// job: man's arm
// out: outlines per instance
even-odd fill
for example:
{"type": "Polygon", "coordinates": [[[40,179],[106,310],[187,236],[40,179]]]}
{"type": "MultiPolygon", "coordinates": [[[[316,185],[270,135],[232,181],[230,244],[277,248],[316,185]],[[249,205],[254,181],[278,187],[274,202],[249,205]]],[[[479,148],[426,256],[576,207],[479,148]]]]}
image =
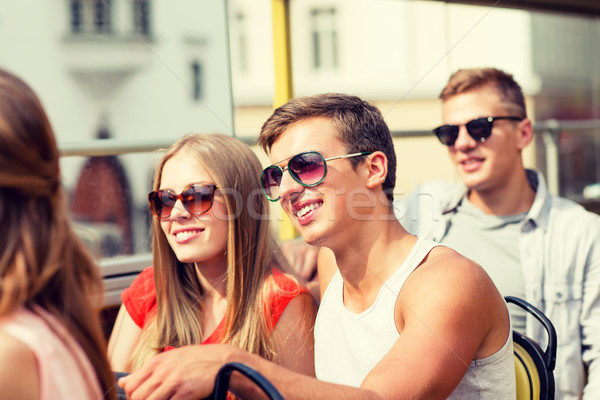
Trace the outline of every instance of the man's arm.
{"type": "Polygon", "coordinates": [[[396,322],[401,336],[388,353],[367,376],[362,384],[363,388],[371,389],[382,388],[385,398],[425,398],[430,399],[447,398],[458,385],[472,361],[493,355],[503,347],[511,334],[509,316],[504,300],[489,277],[482,268],[455,252],[442,246],[433,249],[425,262],[408,277],[399,295],[396,308],[396,322]]]}
{"type": "Polygon", "coordinates": [[[306,281],[306,285],[317,304],[320,300],[319,293],[319,283],[317,267],[317,259],[320,247],[310,245],[304,241],[301,237],[284,241],[280,245],[282,252],[293,271],[299,276],[306,281]]]}
{"type": "Polygon", "coordinates": [[[582,344],[582,358],[588,370],[587,383],[584,389],[583,398],[584,400],[600,398],[600,336],[598,333],[600,330],[600,218],[592,214],[593,221],[589,221],[590,231],[585,235],[590,241],[583,283],[583,299],[581,320],[582,344]]]}
{"type": "Polygon", "coordinates": [[[134,348],[141,335],[142,330],[135,323],[128,313],[124,305],[122,305],[117,316],[108,344],[108,357],[113,371],[124,372],[130,372],[131,364],[131,356],[134,348]]]}
{"type": "Polygon", "coordinates": [[[317,257],[319,249],[319,246],[313,246],[307,243],[301,238],[301,237],[281,242],[280,247],[290,266],[300,277],[309,282],[316,278],[317,272],[317,257]]]}
{"type": "Polygon", "coordinates": [[[273,336],[278,356],[278,363],[294,371],[302,373],[311,376],[315,376],[314,365],[314,345],[313,328],[317,310],[315,302],[310,294],[305,293],[299,295],[292,299],[285,309],[273,331],[273,336]]]}
{"type": "MultiPolygon", "coordinates": [[[[168,399],[187,400],[195,400],[208,397],[213,391],[215,377],[222,365],[231,362],[238,362],[252,367],[270,380],[287,400],[292,400],[344,398],[350,400],[357,399],[376,399],[381,398],[374,393],[359,389],[319,381],[315,378],[295,372],[257,356],[225,344],[186,346],[156,355],[136,372],[119,380],[119,385],[123,387],[130,400],[164,400],[168,399]]],[[[234,373],[230,381],[230,391],[243,398],[262,398],[253,384],[246,379],[234,373]]]]}
{"type": "MultiPolygon", "coordinates": [[[[273,383],[286,399],[327,399],[336,398],[353,399],[446,398],[459,383],[472,360],[492,355],[502,347],[510,334],[508,312],[502,298],[489,278],[481,268],[454,252],[444,249],[441,257],[429,255],[436,260],[424,264],[411,275],[398,299],[397,322],[401,336],[389,352],[369,374],[360,389],[318,381],[227,345],[189,346],[159,354],[138,371],[120,382],[132,399],[164,399],[168,398],[189,399],[206,397],[212,392],[215,376],[221,366],[229,362],[241,362],[257,370],[273,383]]],[[[246,380],[234,374],[230,389],[238,395],[252,395],[254,388],[246,380]]]]}

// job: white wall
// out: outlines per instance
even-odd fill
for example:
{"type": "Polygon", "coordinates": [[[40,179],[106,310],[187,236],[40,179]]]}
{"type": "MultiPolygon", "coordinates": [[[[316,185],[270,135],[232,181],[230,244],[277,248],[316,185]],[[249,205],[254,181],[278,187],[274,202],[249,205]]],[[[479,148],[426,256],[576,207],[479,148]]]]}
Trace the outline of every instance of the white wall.
{"type": "MultiPolygon", "coordinates": [[[[530,14],[523,11],[496,8],[450,5],[439,2],[384,0],[303,0],[290,2],[290,8],[294,94],[298,96],[333,91],[352,93],[368,99],[398,101],[435,98],[452,72],[461,67],[484,66],[495,66],[513,73],[528,95],[539,90],[539,83],[533,71],[531,51],[531,27],[530,14]],[[310,9],[331,7],[337,9],[340,65],[336,71],[315,71],[311,65],[310,9]]],[[[250,69],[245,75],[233,68],[235,98],[239,105],[262,104],[272,98],[272,53],[270,0],[230,0],[230,14],[239,11],[246,15],[246,31],[249,45],[250,69]]],[[[232,60],[237,57],[236,48],[232,45],[232,60]]],[[[235,20],[231,21],[233,31],[235,20]]]]}

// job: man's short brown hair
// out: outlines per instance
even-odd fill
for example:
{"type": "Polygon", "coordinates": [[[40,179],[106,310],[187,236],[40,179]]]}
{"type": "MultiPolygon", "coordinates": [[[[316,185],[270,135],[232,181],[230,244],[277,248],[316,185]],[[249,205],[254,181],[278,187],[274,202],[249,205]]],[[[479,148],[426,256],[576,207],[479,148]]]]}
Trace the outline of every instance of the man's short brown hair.
{"type": "Polygon", "coordinates": [[[524,97],[521,87],[514,79],[512,75],[495,68],[475,68],[471,69],[460,69],[451,75],[448,82],[438,97],[443,101],[455,96],[485,87],[491,87],[496,90],[501,100],[506,103],[508,107],[514,108],[515,115],[523,118],[527,118],[526,107],[524,97]]]}

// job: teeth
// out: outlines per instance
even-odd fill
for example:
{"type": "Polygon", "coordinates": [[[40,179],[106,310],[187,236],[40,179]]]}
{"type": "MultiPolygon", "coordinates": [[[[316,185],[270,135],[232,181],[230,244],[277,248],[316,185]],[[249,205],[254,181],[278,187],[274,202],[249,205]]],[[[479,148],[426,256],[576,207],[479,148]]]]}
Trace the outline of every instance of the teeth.
{"type": "Polygon", "coordinates": [[[298,217],[302,217],[303,216],[309,212],[321,206],[323,204],[321,203],[312,203],[302,208],[296,212],[296,216],[298,217]]]}
{"type": "Polygon", "coordinates": [[[195,234],[197,232],[195,231],[182,231],[184,232],[179,232],[175,235],[177,239],[178,239],[182,240],[191,236],[195,234]]]}

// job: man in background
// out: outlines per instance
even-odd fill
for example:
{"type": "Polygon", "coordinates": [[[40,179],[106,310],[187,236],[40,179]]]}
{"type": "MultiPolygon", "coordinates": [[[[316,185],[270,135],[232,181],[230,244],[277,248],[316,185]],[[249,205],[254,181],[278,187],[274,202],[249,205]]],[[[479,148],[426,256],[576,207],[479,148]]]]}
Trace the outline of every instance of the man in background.
{"type": "MultiPolygon", "coordinates": [[[[540,172],[523,168],[522,151],[533,139],[532,122],[528,119],[522,90],[511,75],[494,68],[461,69],[453,74],[440,94],[444,124],[433,131],[446,147],[463,183],[426,182],[397,206],[397,215],[408,231],[420,237],[427,237],[452,248],[483,266],[503,295],[520,297],[542,310],[555,326],[558,338],[557,362],[555,372],[557,399],[600,399],[600,218],[572,201],[549,194],[540,172]]],[[[514,328],[539,342],[546,341],[542,326],[534,320],[526,320],[525,311],[511,308],[514,328]]]]}

